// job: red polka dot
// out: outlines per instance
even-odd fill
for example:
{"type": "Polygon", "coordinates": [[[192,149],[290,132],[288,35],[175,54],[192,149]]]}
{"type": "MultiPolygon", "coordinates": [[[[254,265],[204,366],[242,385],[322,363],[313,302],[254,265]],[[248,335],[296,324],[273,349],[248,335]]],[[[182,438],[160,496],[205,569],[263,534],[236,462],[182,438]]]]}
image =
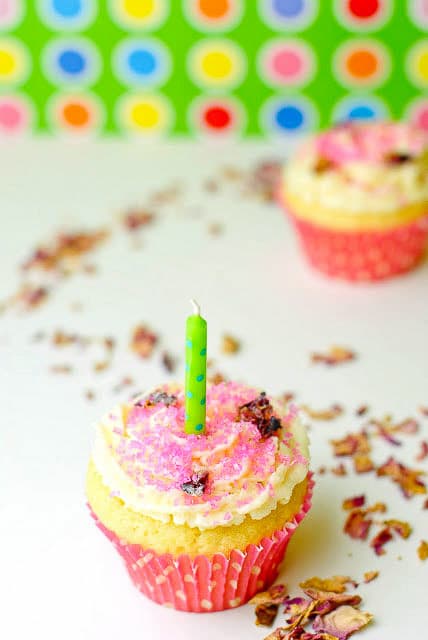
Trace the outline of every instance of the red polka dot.
{"type": "Polygon", "coordinates": [[[231,125],[232,119],[232,115],[228,109],[221,105],[215,105],[208,108],[203,115],[204,120],[206,125],[210,128],[219,130],[223,130],[227,128],[231,125]]]}
{"type": "Polygon", "coordinates": [[[351,14],[352,13],[354,17],[361,19],[369,19],[375,17],[378,12],[381,8],[379,0],[348,0],[348,8],[351,14]]]}

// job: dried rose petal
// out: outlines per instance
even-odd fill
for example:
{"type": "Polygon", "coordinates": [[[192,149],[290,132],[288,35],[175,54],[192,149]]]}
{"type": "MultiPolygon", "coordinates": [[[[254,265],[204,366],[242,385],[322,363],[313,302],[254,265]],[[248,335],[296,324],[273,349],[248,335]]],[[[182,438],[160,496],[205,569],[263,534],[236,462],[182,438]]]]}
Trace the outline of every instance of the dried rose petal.
{"type": "Polygon", "coordinates": [[[350,635],[368,625],[373,618],[372,614],[358,610],[354,607],[348,605],[344,605],[324,616],[318,616],[313,623],[313,628],[317,631],[323,631],[331,634],[339,640],[346,640],[350,635]]]}
{"type": "Polygon", "coordinates": [[[331,470],[332,473],[337,476],[345,476],[347,475],[347,471],[343,463],[341,463],[336,466],[337,467],[332,467],[331,470]]]}
{"type": "Polygon", "coordinates": [[[239,341],[231,335],[226,335],[222,336],[221,349],[222,353],[227,354],[233,354],[239,351],[241,346],[239,341]]]}
{"type": "Polygon", "coordinates": [[[384,555],[385,553],[384,546],[394,538],[389,527],[385,527],[371,540],[370,545],[374,550],[377,555],[384,555]]]}
{"type": "Polygon", "coordinates": [[[385,520],[383,524],[391,529],[398,534],[401,538],[406,539],[411,535],[412,529],[409,523],[402,521],[394,519],[385,520]]]}
{"type": "Polygon", "coordinates": [[[286,622],[291,625],[295,624],[296,620],[301,620],[302,615],[304,614],[312,603],[312,600],[302,597],[296,597],[292,598],[288,598],[284,603],[285,605],[284,612],[286,615],[286,622]]]}
{"type": "Polygon", "coordinates": [[[210,374],[207,379],[209,383],[213,385],[217,385],[227,381],[227,379],[225,375],[219,372],[217,372],[210,374]]]}
{"type": "Polygon", "coordinates": [[[343,347],[337,346],[332,346],[326,354],[313,352],[311,355],[311,361],[314,363],[322,363],[327,365],[332,366],[340,364],[354,360],[356,358],[356,354],[351,350],[343,347]]]}
{"type": "Polygon", "coordinates": [[[170,406],[176,404],[177,400],[177,396],[159,390],[154,392],[150,393],[148,397],[140,399],[135,402],[135,406],[139,406],[150,407],[159,404],[163,404],[166,406],[170,406]]]}
{"type": "Polygon", "coordinates": [[[344,526],[344,532],[352,538],[355,539],[364,540],[368,537],[372,523],[372,519],[367,517],[366,511],[359,509],[355,509],[349,514],[344,526]]]}
{"type": "Polygon", "coordinates": [[[71,365],[67,364],[55,364],[50,367],[51,372],[55,373],[56,374],[69,374],[73,372],[73,368],[71,365]]]}
{"type": "Polygon", "coordinates": [[[26,311],[31,310],[39,306],[46,301],[49,294],[48,288],[41,286],[33,286],[26,283],[17,293],[15,297],[15,301],[26,311]]]}
{"type": "Polygon", "coordinates": [[[424,416],[427,417],[428,415],[428,406],[420,406],[419,409],[420,413],[424,416]]]}
{"type": "Polygon", "coordinates": [[[181,485],[182,490],[189,495],[201,497],[205,491],[208,479],[208,472],[204,471],[193,474],[189,481],[185,482],[181,485]]]}
{"type": "Polygon", "coordinates": [[[155,217],[153,213],[145,210],[133,209],[123,215],[122,220],[122,224],[128,231],[133,232],[141,228],[150,224],[154,221],[155,217]]]}
{"type": "Polygon", "coordinates": [[[387,507],[385,503],[380,502],[376,502],[375,504],[366,508],[366,513],[376,513],[374,512],[384,513],[387,511],[387,507]]]}
{"type": "Polygon", "coordinates": [[[318,420],[323,420],[327,421],[332,420],[343,414],[343,408],[337,404],[333,404],[329,409],[321,410],[317,410],[313,409],[307,405],[302,405],[301,407],[303,411],[305,411],[310,418],[318,420]]]}
{"type": "Polygon", "coordinates": [[[424,501],[423,506],[422,508],[424,509],[428,509],[428,498],[424,501]]]}
{"type": "Polygon", "coordinates": [[[379,574],[379,571],[375,570],[373,570],[364,573],[364,581],[366,584],[371,582],[377,578],[379,574]]]}
{"type": "Polygon", "coordinates": [[[426,458],[428,457],[428,441],[424,440],[420,442],[420,451],[416,457],[416,459],[418,462],[422,461],[426,458]]]}
{"type": "Polygon", "coordinates": [[[368,410],[368,405],[361,405],[355,410],[356,415],[360,417],[366,414],[368,410]]]}
{"type": "Polygon", "coordinates": [[[321,156],[318,156],[314,165],[313,168],[314,173],[318,174],[322,174],[333,169],[336,166],[334,162],[328,158],[325,157],[320,155],[321,156]]]}
{"type": "Polygon", "coordinates": [[[239,407],[238,412],[238,420],[250,422],[256,425],[263,438],[269,437],[282,427],[280,420],[273,415],[273,408],[265,392],[261,392],[257,398],[239,407]]]}
{"type": "Polygon", "coordinates": [[[156,344],[158,341],[158,336],[150,330],[145,325],[138,325],[134,330],[131,338],[130,349],[142,358],[146,358],[150,357],[156,344]]]}
{"type": "Polygon", "coordinates": [[[333,446],[334,451],[334,455],[339,457],[346,456],[352,456],[356,454],[368,454],[371,450],[371,448],[366,431],[361,432],[348,434],[348,435],[341,439],[330,441],[333,446]]]}
{"type": "Polygon", "coordinates": [[[346,590],[346,585],[351,584],[355,586],[357,584],[348,576],[337,575],[323,579],[316,576],[310,578],[299,584],[302,589],[316,589],[323,591],[337,593],[344,593],[346,590]]]}
{"type": "Polygon", "coordinates": [[[338,593],[311,588],[305,588],[304,591],[311,599],[316,601],[316,606],[313,612],[313,615],[325,615],[339,606],[347,604],[355,606],[361,603],[362,598],[358,594],[338,593]]]}
{"type": "Polygon", "coordinates": [[[342,508],[345,510],[350,510],[361,507],[365,504],[366,499],[364,494],[363,494],[361,495],[360,495],[345,499],[342,504],[342,508]]]}
{"type": "Polygon", "coordinates": [[[162,364],[168,373],[172,373],[174,372],[176,367],[176,363],[175,359],[169,352],[165,351],[162,354],[161,360],[162,364]]]}
{"type": "Polygon", "coordinates": [[[277,160],[269,160],[267,161],[263,161],[257,165],[251,173],[249,179],[249,186],[252,192],[256,192],[260,197],[269,202],[275,200],[280,179],[282,167],[282,162],[277,160]]]}
{"type": "Polygon", "coordinates": [[[256,594],[250,602],[250,604],[255,604],[256,625],[267,626],[271,626],[275,619],[278,611],[279,605],[283,602],[287,595],[287,586],[280,584],[272,587],[267,591],[256,594]]]}
{"type": "Polygon", "coordinates": [[[366,454],[355,454],[353,457],[354,469],[356,473],[366,473],[374,470],[375,468],[374,464],[371,458],[366,454]]]}
{"type": "Polygon", "coordinates": [[[419,476],[423,475],[423,472],[418,470],[413,470],[391,457],[377,469],[377,476],[389,476],[395,483],[399,485],[405,497],[409,498],[417,494],[426,494],[426,486],[419,476]]]}
{"type": "Polygon", "coordinates": [[[428,542],[424,540],[422,540],[417,550],[418,556],[420,560],[424,561],[428,559],[428,542]]]}

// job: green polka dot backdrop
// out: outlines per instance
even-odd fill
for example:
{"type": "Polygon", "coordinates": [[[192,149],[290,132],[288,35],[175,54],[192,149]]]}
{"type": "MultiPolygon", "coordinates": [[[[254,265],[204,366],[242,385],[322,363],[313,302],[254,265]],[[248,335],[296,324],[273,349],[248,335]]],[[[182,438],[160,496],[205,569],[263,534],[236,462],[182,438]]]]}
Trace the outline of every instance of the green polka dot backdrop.
{"type": "Polygon", "coordinates": [[[0,0],[0,131],[4,136],[29,132],[56,134],[179,135],[290,136],[344,119],[368,119],[380,117],[409,118],[428,130],[428,0],[43,0],[0,0]]]}

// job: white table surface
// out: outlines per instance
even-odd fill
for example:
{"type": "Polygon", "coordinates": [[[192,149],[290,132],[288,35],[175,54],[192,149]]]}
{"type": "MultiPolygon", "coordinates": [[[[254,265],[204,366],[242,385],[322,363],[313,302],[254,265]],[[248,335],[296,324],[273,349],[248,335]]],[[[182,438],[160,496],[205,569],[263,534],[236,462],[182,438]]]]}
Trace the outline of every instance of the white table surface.
{"type": "MultiPolygon", "coordinates": [[[[99,268],[96,275],[75,275],[59,286],[45,305],[29,314],[7,313],[0,317],[1,494],[0,637],[7,639],[77,640],[227,638],[263,639],[266,630],[255,626],[250,606],[219,614],[185,614],[161,608],[145,599],[132,586],[118,556],[94,526],[86,511],[83,484],[96,419],[129,390],[117,395],[111,391],[124,374],[135,376],[144,390],[165,378],[158,353],[145,363],[128,350],[129,333],[140,320],[148,323],[161,334],[162,346],[181,356],[189,296],[198,298],[209,324],[209,353],[223,373],[273,392],[296,390],[298,399],[320,409],[339,401],[349,410],[338,421],[314,423],[311,431],[313,466],[337,464],[327,440],[358,427],[354,407],[367,402],[375,418],[391,412],[398,420],[417,413],[417,406],[428,403],[428,264],[408,276],[381,285],[353,286],[328,281],[310,270],[301,259],[291,230],[278,208],[240,197],[238,187],[223,185],[219,193],[211,195],[200,189],[203,179],[218,174],[222,164],[247,167],[258,159],[285,153],[283,146],[211,143],[152,146],[114,142],[67,144],[44,141],[35,143],[2,144],[0,182],[1,253],[0,298],[8,296],[19,285],[18,266],[38,243],[50,239],[56,230],[116,224],[111,240],[88,259],[99,268]],[[143,204],[153,189],[170,185],[177,178],[185,190],[180,201],[165,208],[154,226],[143,230],[141,249],[133,249],[133,241],[117,224],[118,214],[129,205],[143,204]],[[62,351],[30,341],[36,330],[51,332],[57,328],[96,336],[113,334],[119,341],[111,369],[97,375],[90,370],[96,352],[80,353],[74,346],[62,351]],[[327,349],[332,344],[346,344],[358,351],[358,361],[331,369],[309,364],[310,351],[327,349]],[[231,332],[243,341],[240,355],[222,356],[219,345],[222,332],[231,332]],[[70,362],[78,369],[71,375],[53,375],[48,368],[57,362],[70,362]],[[222,222],[225,232],[216,238],[206,233],[210,222],[222,222]],[[88,387],[97,391],[96,401],[88,402],[83,394],[88,387]],[[75,301],[83,303],[81,312],[72,311],[75,301]]],[[[377,622],[358,637],[370,639],[426,638],[428,562],[420,562],[415,551],[422,537],[428,538],[427,515],[420,498],[406,501],[388,479],[378,479],[372,474],[338,478],[330,474],[318,478],[313,509],[291,543],[283,579],[295,594],[298,582],[313,575],[349,574],[358,580],[366,570],[380,569],[379,579],[358,589],[377,622]],[[389,543],[386,556],[376,557],[367,544],[353,541],[343,534],[342,498],[365,492],[371,502],[385,500],[390,516],[409,520],[415,530],[409,540],[389,543]]],[[[381,464],[390,453],[412,466],[423,431],[417,436],[405,436],[402,448],[376,442],[373,458],[381,464]]]]}

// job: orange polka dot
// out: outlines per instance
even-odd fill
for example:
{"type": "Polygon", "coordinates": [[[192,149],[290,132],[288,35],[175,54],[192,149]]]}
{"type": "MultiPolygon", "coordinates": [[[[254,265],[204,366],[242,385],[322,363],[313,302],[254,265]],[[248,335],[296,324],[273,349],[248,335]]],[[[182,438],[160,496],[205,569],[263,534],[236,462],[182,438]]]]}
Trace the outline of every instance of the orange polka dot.
{"type": "Polygon", "coordinates": [[[350,54],[346,62],[346,67],[348,71],[352,76],[363,79],[369,78],[375,74],[378,70],[378,60],[375,54],[370,51],[361,49],[350,54]]]}
{"type": "Polygon", "coordinates": [[[77,127],[82,127],[88,124],[90,119],[90,115],[88,109],[83,105],[79,103],[70,103],[64,106],[63,112],[64,120],[72,126],[77,127]]]}
{"type": "Polygon", "coordinates": [[[199,6],[199,11],[206,17],[212,19],[218,19],[224,17],[228,12],[230,8],[230,4],[229,0],[199,0],[198,4],[199,6]]]}

